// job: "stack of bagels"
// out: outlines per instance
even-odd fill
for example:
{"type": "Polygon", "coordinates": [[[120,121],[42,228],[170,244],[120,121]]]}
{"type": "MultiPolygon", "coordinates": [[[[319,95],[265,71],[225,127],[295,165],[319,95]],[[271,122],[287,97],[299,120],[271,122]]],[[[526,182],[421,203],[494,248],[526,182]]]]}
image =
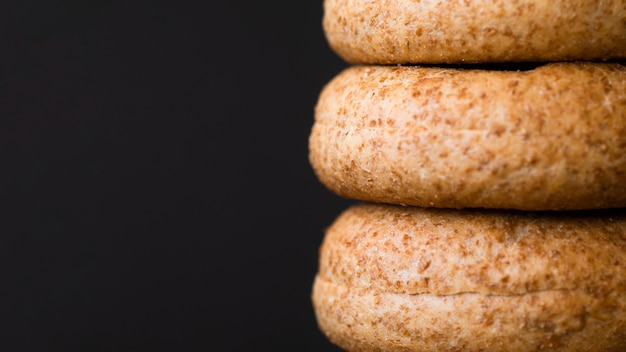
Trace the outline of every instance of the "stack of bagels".
{"type": "Polygon", "coordinates": [[[319,267],[312,288],[312,302],[319,327],[332,343],[348,351],[626,351],[626,68],[620,61],[626,59],[626,0],[458,0],[324,0],[323,28],[330,47],[350,65],[325,85],[319,96],[309,142],[309,160],[319,181],[338,195],[355,201],[326,230],[319,252],[319,267]]]}

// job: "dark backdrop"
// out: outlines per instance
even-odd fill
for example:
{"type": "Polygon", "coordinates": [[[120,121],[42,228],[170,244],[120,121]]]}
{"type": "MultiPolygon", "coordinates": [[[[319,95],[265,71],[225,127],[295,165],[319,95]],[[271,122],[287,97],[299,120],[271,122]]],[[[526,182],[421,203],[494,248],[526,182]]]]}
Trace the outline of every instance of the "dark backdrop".
{"type": "Polygon", "coordinates": [[[41,2],[26,0],[3,5],[0,21],[0,307],[0,351],[337,351],[317,329],[309,294],[317,266],[317,252],[325,228],[349,203],[321,187],[309,166],[307,144],[315,103],[322,86],[346,65],[328,48],[321,29],[322,1],[159,1],[141,2],[87,1],[41,2]]]}

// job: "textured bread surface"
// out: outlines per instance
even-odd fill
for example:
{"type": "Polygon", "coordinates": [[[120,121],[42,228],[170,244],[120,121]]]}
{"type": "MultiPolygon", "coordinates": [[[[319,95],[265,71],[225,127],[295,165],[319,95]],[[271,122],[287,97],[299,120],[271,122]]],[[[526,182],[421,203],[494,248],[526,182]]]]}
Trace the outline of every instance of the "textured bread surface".
{"type": "Polygon", "coordinates": [[[463,208],[497,208],[531,210],[564,210],[626,207],[626,66],[615,63],[548,63],[525,71],[450,68],[415,66],[353,66],[342,71],[322,89],[315,110],[315,119],[309,139],[309,160],[320,181],[332,191],[343,197],[367,201],[428,207],[463,208]]]}
{"type": "Polygon", "coordinates": [[[329,45],[340,57],[351,63],[391,64],[400,63],[455,63],[537,61],[603,60],[626,58],[626,0],[496,0],[492,1],[392,0],[379,1],[365,0],[324,0],[323,28],[329,45]]]}
{"type": "Polygon", "coordinates": [[[409,207],[364,203],[353,205],[342,213],[327,230],[319,254],[319,270],[313,286],[312,299],[319,326],[332,342],[350,351],[626,351],[626,210],[620,209],[590,212],[526,212],[491,210],[461,210],[409,207]]]}

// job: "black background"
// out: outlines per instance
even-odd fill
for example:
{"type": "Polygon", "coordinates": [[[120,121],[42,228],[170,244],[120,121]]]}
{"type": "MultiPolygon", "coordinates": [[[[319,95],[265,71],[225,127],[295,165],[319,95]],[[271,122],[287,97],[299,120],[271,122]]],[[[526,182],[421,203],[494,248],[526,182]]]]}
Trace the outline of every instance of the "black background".
{"type": "Polygon", "coordinates": [[[87,1],[41,2],[24,0],[3,5],[0,21],[0,222],[0,322],[0,349],[4,351],[336,351],[317,328],[310,300],[311,287],[317,267],[317,252],[325,228],[349,203],[319,185],[308,163],[308,136],[313,120],[313,109],[322,86],[346,66],[328,47],[321,28],[322,1],[209,1],[91,2],[87,1]]]}

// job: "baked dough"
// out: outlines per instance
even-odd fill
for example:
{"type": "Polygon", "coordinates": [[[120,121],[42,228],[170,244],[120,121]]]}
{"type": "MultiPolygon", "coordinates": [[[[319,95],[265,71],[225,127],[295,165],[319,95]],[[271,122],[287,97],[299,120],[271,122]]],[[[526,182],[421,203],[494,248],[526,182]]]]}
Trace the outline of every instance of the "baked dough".
{"type": "Polygon", "coordinates": [[[343,212],[327,230],[319,254],[319,269],[313,286],[312,299],[319,327],[332,342],[350,351],[626,351],[626,209],[582,212],[521,212],[517,211],[433,209],[376,204],[357,203],[343,212]]]}
{"type": "Polygon", "coordinates": [[[331,190],[346,198],[376,202],[427,207],[463,208],[496,208],[530,210],[566,210],[626,207],[626,66],[615,63],[568,63],[551,63],[522,71],[450,68],[417,66],[351,66],[338,74],[321,91],[315,111],[315,120],[309,138],[309,160],[319,180],[331,190]]]}
{"type": "Polygon", "coordinates": [[[596,60],[619,59],[626,57],[626,0],[496,0],[492,1],[394,0],[377,1],[367,0],[324,0],[323,28],[330,47],[341,57],[349,63],[401,64],[408,63],[449,63],[596,60]]]}

